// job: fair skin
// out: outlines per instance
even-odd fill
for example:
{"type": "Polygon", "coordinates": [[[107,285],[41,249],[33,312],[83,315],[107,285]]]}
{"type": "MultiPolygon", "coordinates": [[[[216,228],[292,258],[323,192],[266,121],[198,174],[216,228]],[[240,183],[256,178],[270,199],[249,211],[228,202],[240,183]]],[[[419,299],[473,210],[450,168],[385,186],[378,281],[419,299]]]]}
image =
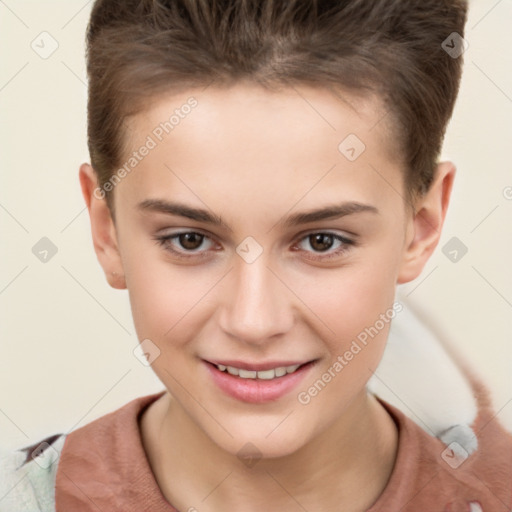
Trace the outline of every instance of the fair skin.
{"type": "Polygon", "coordinates": [[[158,124],[193,95],[199,103],[114,189],[115,223],[104,200],[93,195],[98,182],[89,164],[80,167],[81,186],[89,211],[95,250],[111,287],[128,290],[139,340],[149,339],[161,350],[151,367],[169,391],[145,411],[140,421],[142,441],[155,477],[166,499],[180,511],[195,508],[200,512],[280,510],[363,511],[370,507],[384,490],[396,460],[397,430],[392,418],[365,387],[385,348],[389,323],[306,405],[296,398],[322,376],[358,335],[392,307],[396,285],[417,278],[438,243],[456,169],[449,161],[438,165],[432,187],[411,209],[406,199],[402,168],[392,157],[389,127],[378,99],[351,99],[352,107],[325,89],[303,86],[271,92],[254,85],[240,83],[228,89],[212,87],[179,93],[163,98],[129,121],[129,145],[136,150],[158,124]],[[212,381],[207,361],[226,359],[251,362],[282,361],[315,361],[298,385],[277,399],[257,404],[229,396],[212,381]],[[193,208],[201,208],[221,218],[226,227],[140,207],[148,199],[179,202],[193,208]],[[289,226],[283,221],[292,214],[353,201],[371,207],[342,216],[289,226]],[[357,159],[351,162],[337,149],[341,141],[353,132],[367,147],[357,159]],[[250,264],[235,250],[250,235],[264,251],[250,264]],[[249,467],[236,454],[250,441],[262,458],[249,467]],[[175,236],[162,246],[153,237],[192,231],[205,236],[188,239],[175,236]],[[318,243],[311,235],[325,232],[344,237],[355,244],[332,239],[318,243]]]}

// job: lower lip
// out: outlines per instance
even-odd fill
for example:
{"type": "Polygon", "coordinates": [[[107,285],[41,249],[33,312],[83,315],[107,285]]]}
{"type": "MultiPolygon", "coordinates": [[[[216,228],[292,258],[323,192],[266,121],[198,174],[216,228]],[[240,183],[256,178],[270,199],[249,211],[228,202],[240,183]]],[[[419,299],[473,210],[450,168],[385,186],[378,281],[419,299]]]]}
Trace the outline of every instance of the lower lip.
{"type": "Polygon", "coordinates": [[[233,398],[250,403],[263,403],[277,400],[288,393],[299,384],[310,371],[314,364],[314,360],[302,366],[294,372],[281,377],[277,377],[271,380],[255,379],[246,379],[231,375],[225,371],[220,371],[216,366],[211,363],[204,361],[205,364],[214,382],[220,389],[233,398]]]}

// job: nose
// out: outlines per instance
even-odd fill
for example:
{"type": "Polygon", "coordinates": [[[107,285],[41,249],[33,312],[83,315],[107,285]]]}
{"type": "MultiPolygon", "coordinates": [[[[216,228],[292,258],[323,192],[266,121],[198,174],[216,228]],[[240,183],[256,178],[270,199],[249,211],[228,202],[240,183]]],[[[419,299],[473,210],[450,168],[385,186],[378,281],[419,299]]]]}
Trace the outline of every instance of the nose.
{"type": "Polygon", "coordinates": [[[253,263],[248,263],[241,258],[235,261],[234,267],[229,274],[228,289],[223,291],[225,297],[222,303],[219,323],[224,332],[241,342],[262,345],[289,331],[292,327],[294,319],[293,294],[280,275],[270,267],[264,251],[253,263]]]}

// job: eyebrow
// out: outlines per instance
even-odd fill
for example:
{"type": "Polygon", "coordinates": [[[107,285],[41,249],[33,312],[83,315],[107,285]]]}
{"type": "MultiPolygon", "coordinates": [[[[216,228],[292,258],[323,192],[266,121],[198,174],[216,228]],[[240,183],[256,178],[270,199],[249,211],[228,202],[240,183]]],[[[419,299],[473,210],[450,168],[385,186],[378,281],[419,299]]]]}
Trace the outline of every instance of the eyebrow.
{"type": "MultiPolygon", "coordinates": [[[[324,220],[340,218],[349,215],[364,212],[368,212],[378,214],[378,209],[374,206],[357,202],[342,202],[344,203],[328,205],[319,209],[310,210],[293,214],[277,223],[287,228],[324,220]]],[[[159,199],[146,199],[138,204],[138,208],[143,211],[147,211],[179,216],[187,218],[195,221],[202,222],[225,228],[229,231],[233,230],[218,216],[205,209],[191,207],[179,202],[171,202],[159,199]]]]}

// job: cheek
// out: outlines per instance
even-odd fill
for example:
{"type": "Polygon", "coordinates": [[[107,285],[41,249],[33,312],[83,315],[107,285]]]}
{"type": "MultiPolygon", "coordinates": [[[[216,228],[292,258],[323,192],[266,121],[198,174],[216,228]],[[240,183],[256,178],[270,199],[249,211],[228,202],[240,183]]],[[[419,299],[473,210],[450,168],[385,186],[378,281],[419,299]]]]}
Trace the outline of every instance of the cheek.
{"type": "Polygon", "coordinates": [[[158,250],[152,241],[142,239],[137,240],[135,236],[130,246],[124,245],[123,258],[123,263],[134,323],[140,339],[145,338],[161,338],[163,332],[171,328],[174,323],[177,312],[176,307],[183,295],[183,290],[178,290],[176,280],[170,280],[173,276],[169,276],[169,268],[158,256],[158,250]]]}
{"type": "Polygon", "coordinates": [[[210,293],[215,293],[215,286],[220,280],[219,272],[206,265],[202,266],[179,265],[166,259],[163,249],[153,247],[152,242],[144,243],[140,242],[132,251],[126,251],[123,263],[126,274],[133,320],[139,340],[148,338],[158,345],[166,359],[175,360],[185,345],[196,336],[204,321],[213,315],[210,293]]]}
{"type": "Polygon", "coordinates": [[[395,298],[396,270],[398,266],[400,245],[389,243],[376,246],[366,253],[364,257],[339,271],[316,276],[314,286],[304,300],[319,318],[319,331],[324,340],[328,354],[321,373],[326,372],[325,379],[333,382],[332,389],[337,389],[336,393],[325,393],[319,402],[334,400],[333,407],[338,407],[336,400],[349,396],[364,386],[380,362],[385,346],[391,322],[396,315],[393,305],[395,298]]]}
{"type": "Polygon", "coordinates": [[[338,279],[326,286],[324,298],[318,293],[312,309],[321,312],[321,323],[328,326],[328,330],[322,327],[323,339],[327,352],[324,361],[312,380],[304,383],[297,396],[299,403],[305,405],[310,412],[314,409],[326,418],[325,411],[330,411],[331,420],[341,414],[353,398],[363,390],[379,363],[385,348],[391,322],[397,313],[393,307],[395,287],[389,273],[383,271],[375,265],[370,265],[348,271],[345,275],[338,274],[338,279]]]}
{"type": "Polygon", "coordinates": [[[316,275],[307,293],[303,288],[303,294],[305,301],[318,316],[321,321],[329,328],[330,338],[337,340],[334,343],[356,336],[364,328],[374,324],[381,314],[385,313],[392,305],[395,293],[397,258],[396,254],[387,255],[381,251],[375,260],[369,258],[364,262],[359,262],[335,272],[316,275]]]}
{"type": "Polygon", "coordinates": [[[199,307],[205,292],[205,286],[211,279],[202,280],[198,275],[191,276],[189,270],[172,269],[170,265],[153,263],[144,268],[132,269],[129,286],[130,299],[135,326],[139,334],[147,337],[150,335],[160,339],[173,336],[173,331],[182,329],[182,324],[186,324],[187,315],[194,315],[194,309],[199,307]]]}

